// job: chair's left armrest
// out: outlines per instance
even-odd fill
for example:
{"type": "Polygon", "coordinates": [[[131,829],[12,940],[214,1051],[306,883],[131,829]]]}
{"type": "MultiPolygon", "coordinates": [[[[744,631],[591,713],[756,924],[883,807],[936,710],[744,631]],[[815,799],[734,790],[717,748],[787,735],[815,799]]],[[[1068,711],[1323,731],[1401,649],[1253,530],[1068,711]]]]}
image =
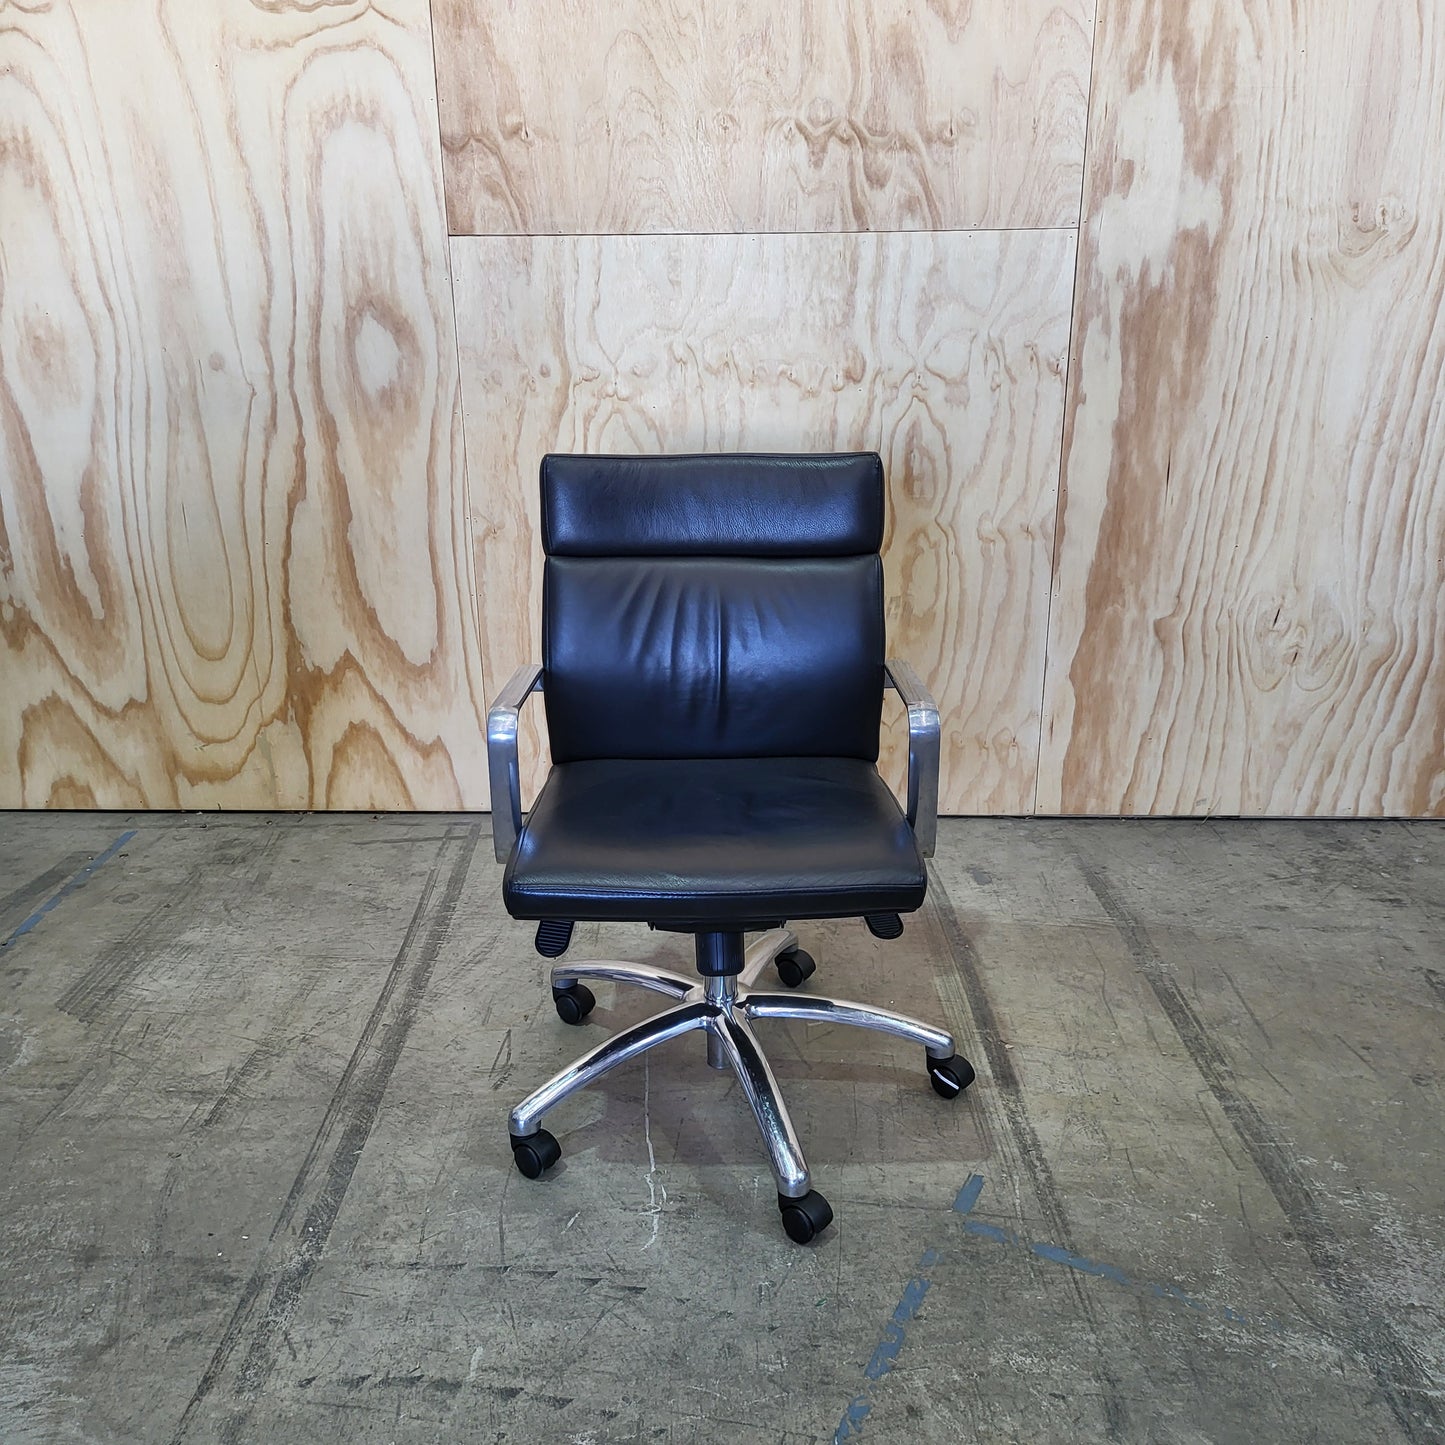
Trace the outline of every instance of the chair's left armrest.
{"type": "Polygon", "coordinates": [[[888,659],[886,663],[886,683],[897,691],[908,710],[909,749],[907,817],[924,858],[932,857],[936,844],[938,784],[941,734],[939,710],[936,703],[911,665],[899,659],[888,659]]]}
{"type": "Polygon", "coordinates": [[[498,862],[507,862],[522,824],[521,797],[518,758],[518,731],[520,710],[532,693],[542,689],[543,668],[540,664],[529,663],[516,670],[488,710],[487,742],[494,850],[498,862]]]}

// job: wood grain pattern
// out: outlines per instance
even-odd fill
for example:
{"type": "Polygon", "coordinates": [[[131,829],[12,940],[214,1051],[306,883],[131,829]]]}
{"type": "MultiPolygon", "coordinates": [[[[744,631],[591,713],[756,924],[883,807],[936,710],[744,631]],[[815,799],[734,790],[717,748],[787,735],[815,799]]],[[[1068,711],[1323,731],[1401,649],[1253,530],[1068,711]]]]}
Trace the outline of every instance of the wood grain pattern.
{"type": "Polygon", "coordinates": [[[384,14],[365,4],[123,2],[0,7],[0,806],[485,807],[482,711],[428,16],[425,0],[400,0],[384,14]]]}
{"type": "Polygon", "coordinates": [[[437,56],[450,229],[458,234],[818,231],[1074,225],[1078,220],[1093,5],[1091,0],[807,0],[789,6],[754,0],[699,6],[668,0],[557,0],[481,5],[471,0],[435,0],[437,56]]]}
{"type": "MultiPolygon", "coordinates": [[[[1032,808],[1074,240],[1069,230],[1031,233],[563,238],[458,238],[452,248],[486,670],[497,681],[538,652],[540,578],[536,468],[545,451],[815,450],[877,448],[884,457],[892,497],[886,561],[890,642],[933,686],[945,712],[942,801],[951,812],[1027,812],[1032,808]]],[[[888,769],[901,778],[903,720],[893,703],[888,769]]]]}
{"type": "Polygon", "coordinates": [[[1440,6],[1344,6],[1326,3],[1106,0],[1101,9],[1072,367],[1039,800],[1045,813],[1445,814],[1445,416],[1439,404],[1445,345],[1445,20],[1440,6]]]}

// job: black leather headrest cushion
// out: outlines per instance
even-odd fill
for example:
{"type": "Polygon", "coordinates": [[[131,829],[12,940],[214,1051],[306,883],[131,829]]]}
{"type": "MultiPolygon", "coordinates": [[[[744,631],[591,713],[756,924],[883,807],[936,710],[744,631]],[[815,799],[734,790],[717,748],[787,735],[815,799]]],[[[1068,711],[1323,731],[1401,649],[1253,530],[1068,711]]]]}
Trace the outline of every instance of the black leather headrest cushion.
{"type": "Polygon", "coordinates": [[[878,553],[883,539],[884,493],[881,459],[875,452],[832,454],[751,454],[648,456],[548,455],[541,465],[543,540],[547,555],[579,557],[664,556],[838,557],[878,553]]]}

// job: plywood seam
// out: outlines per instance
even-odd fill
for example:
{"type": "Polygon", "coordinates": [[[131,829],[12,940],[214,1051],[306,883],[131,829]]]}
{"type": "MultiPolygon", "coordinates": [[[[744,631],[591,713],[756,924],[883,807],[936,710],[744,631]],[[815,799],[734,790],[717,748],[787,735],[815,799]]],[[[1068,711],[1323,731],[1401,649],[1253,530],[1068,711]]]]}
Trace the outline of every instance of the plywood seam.
{"type": "Polygon", "coordinates": [[[838,236],[990,235],[994,234],[1077,233],[1079,226],[1077,221],[1072,224],[1045,226],[991,226],[879,228],[816,228],[793,230],[752,229],[722,230],[690,230],[602,231],[562,230],[536,232],[514,231],[447,231],[450,239],[543,240],[554,239],[616,239],[626,237],[661,237],[679,239],[694,237],[708,239],[755,236],[778,237],[838,236]]]}
{"type": "Polygon", "coordinates": [[[1038,713],[1039,731],[1031,815],[1037,816],[1039,811],[1039,790],[1043,755],[1049,673],[1049,647],[1052,634],[1052,614],[1057,576],[1061,516],[1064,493],[1065,442],[1067,437],[1070,387],[1073,371],[1073,350],[1075,323],[1078,313],[1081,278],[1082,230],[1088,173],[1090,122],[1093,109],[1093,89],[1100,0],[1096,0],[1091,31],[1090,61],[1085,112],[1085,132],[1080,181],[1079,206],[1075,228],[1074,281],[1071,300],[1060,425],[1060,442],[1056,483],[1054,524],[1050,550],[1049,586],[1044,627],[1045,644],[1038,713]]]}
{"type": "MultiPolygon", "coordinates": [[[[486,667],[486,650],[482,645],[481,599],[476,579],[475,550],[471,543],[472,505],[470,490],[470,472],[465,419],[466,400],[460,350],[460,340],[455,291],[455,264],[447,215],[445,154],[440,109],[440,84],[436,51],[436,26],[433,0],[428,0],[427,7],[429,49],[431,53],[435,98],[438,173],[445,244],[448,289],[453,325],[453,347],[456,366],[456,401],[461,448],[462,484],[461,488],[463,553],[467,562],[466,586],[475,630],[477,675],[482,694],[480,701],[484,710],[490,706],[491,686],[486,667]]],[[[488,778],[488,802],[490,811],[490,782],[488,778]]]]}

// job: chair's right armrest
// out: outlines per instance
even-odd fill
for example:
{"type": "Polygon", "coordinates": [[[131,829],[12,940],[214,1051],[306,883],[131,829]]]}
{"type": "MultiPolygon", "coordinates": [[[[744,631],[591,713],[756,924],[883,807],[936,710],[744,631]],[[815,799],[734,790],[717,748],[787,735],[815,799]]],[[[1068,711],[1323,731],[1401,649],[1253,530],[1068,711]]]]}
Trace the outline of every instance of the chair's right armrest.
{"type": "Polygon", "coordinates": [[[937,804],[941,734],[939,709],[936,702],[911,665],[901,659],[889,658],[886,664],[886,683],[897,691],[908,710],[909,747],[907,820],[913,830],[923,857],[931,857],[935,851],[937,824],[937,804]]]}
{"type": "Polygon", "coordinates": [[[492,704],[488,713],[487,742],[494,850],[497,861],[506,863],[522,826],[521,797],[518,757],[518,731],[520,710],[532,693],[542,689],[543,667],[530,662],[516,670],[492,704]]]}

